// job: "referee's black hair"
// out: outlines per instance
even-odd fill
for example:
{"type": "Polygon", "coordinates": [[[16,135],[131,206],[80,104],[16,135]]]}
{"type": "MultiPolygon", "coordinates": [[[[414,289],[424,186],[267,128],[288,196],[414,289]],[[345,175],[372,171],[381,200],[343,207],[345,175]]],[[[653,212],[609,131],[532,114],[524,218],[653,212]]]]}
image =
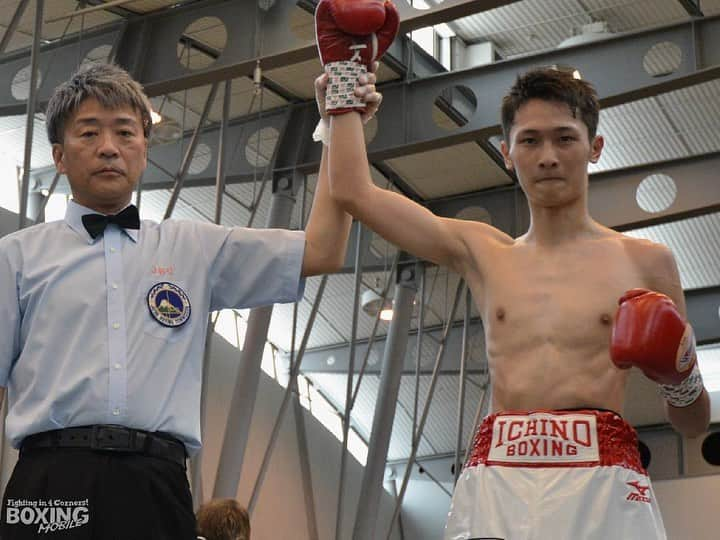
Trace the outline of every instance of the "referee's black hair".
{"type": "Polygon", "coordinates": [[[82,102],[88,98],[95,98],[102,106],[112,109],[128,105],[140,113],[144,135],[149,138],[152,125],[151,114],[151,104],[141,85],[137,82],[123,69],[115,64],[103,63],[89,63],[80,66],[70,79],[57,87],[50,98],[46,111],[46,123],[48,138],[51,144],[63,143],[64,132],[66,123],[77,110],[82,102]]]}

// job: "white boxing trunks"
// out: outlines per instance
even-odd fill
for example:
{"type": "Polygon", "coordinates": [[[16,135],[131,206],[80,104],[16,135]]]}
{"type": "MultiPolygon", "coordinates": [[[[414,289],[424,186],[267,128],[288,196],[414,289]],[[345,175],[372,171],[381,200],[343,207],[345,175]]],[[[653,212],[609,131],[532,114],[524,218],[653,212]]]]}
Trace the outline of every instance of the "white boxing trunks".
{"type": "Polygon", "coordinates": [[[636,432],[614,411],[589,410],[516,412],[496,414],[486,417],[477,432],[465,467],[456,484],[444,536],[444,540],[666,540],[662,520],[648,476],[640,461],[636,432]]]}

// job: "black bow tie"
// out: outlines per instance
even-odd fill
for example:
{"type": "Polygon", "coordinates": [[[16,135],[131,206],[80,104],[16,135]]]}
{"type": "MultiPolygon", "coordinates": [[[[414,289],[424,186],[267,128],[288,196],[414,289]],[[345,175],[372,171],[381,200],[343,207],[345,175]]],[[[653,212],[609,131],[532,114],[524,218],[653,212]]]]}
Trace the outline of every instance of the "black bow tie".
{"type": "Polygon", "coordinates": [[[113,223],[122,228],[139,230],[140,226],[139,214],[136,206],[130,205],[119,213],[115,215],[87,214],[82,216],[82,222],[90,236],[94,239],[103,233],[109,223],[113,223]]]}

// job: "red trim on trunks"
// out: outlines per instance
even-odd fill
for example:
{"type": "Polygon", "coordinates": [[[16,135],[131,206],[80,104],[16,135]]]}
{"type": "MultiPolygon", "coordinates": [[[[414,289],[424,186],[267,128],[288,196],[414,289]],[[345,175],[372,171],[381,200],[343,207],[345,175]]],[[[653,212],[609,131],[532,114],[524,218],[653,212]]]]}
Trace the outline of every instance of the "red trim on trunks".
{"type": "Polygon", "coordinates": [[[578,410],[556,411],[548,410],[516,411],[489,415],[484,419],[475,435],[466,467],[473,467],[481,465],[492,466],[525,467],[543,468],[552,467],[573,467],[620,466],[647,475],[641,463],[636,431],[615,412],[591,409],[580,409],[578,410]],[[504,420],[508,422],[519,416],[526,417],[534,414],[551,415],[553,419],[562,420],[563,416],[574,415],[591,415],[596,418],[599,459],[591,461],[578,461],[572,462],[550,458],[545,461],[536,460],[524,462],[515,459],[506,461],[493,461],[489,459],[495,422],[504,420]]]}

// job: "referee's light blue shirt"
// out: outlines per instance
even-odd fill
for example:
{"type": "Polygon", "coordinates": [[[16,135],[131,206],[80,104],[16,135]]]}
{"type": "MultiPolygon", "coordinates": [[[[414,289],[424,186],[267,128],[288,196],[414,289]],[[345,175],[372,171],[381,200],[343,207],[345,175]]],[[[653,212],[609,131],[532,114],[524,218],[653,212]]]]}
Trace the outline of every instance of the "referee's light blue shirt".
{"type": "Polygon", "coordinates": [[[274,303],[293,302],[302,297],[303,282],[300,277],[305,244],[305,232],[221,227],[206,223],[187,221],[142,222],[140,231],[124,230],[110,224],[103,235],[92,241],[80,218],[92,211],[70,201],[65,220],[37,225],[0,238],[0,386],[7,387],[9,403],[6,433],[16,448],[28,434],[63,428],[96,424],[119,424],[138,429],[167,432],[182,440],[191,454],[200,447],[200,397],[202,364],[208,312],[225,308],[246,308],[274,303]],[[152,315],[148,305],[148,291],[164,281],[184,290],[190,305],[190,317],[181,327],[165,327],[152,315]]]}

